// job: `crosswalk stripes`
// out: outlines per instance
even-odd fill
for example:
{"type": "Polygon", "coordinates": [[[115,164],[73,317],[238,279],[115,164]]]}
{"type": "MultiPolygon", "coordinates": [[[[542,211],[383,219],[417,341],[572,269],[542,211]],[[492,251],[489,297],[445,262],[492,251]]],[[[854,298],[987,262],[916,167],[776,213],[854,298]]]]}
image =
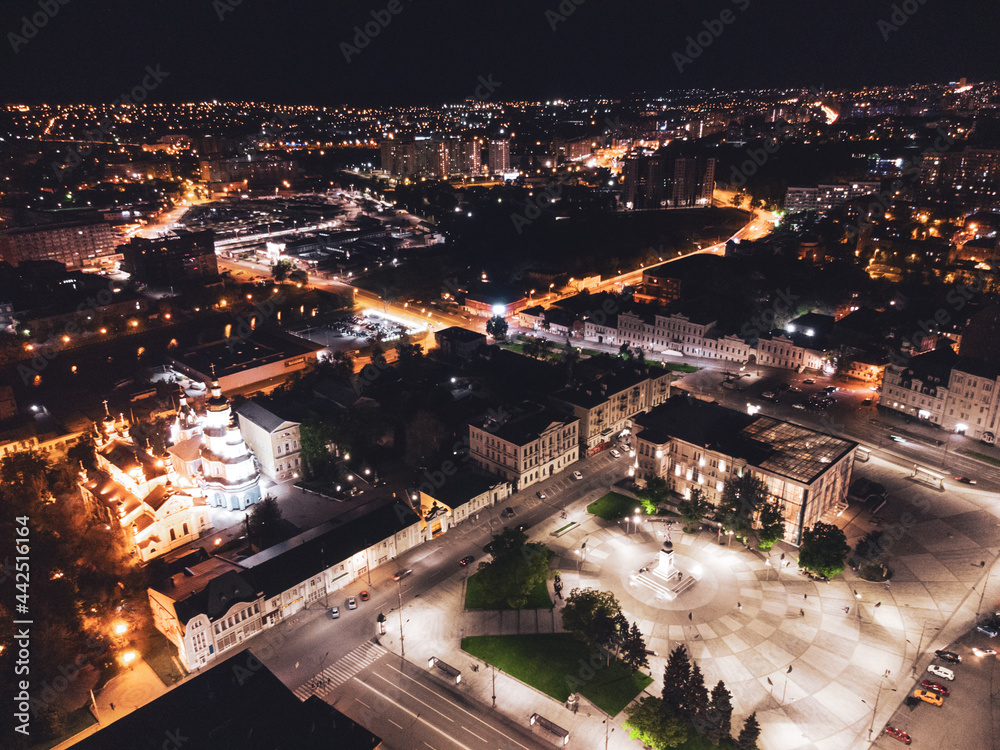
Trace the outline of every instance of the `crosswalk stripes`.
{"type": "Polygon", "coordinates": [[[353,677],[389,651],[377,643],[367,642],[342,657],[293,691],[295,696],[304,701],[313,694],[322,697],[353,677]]]}

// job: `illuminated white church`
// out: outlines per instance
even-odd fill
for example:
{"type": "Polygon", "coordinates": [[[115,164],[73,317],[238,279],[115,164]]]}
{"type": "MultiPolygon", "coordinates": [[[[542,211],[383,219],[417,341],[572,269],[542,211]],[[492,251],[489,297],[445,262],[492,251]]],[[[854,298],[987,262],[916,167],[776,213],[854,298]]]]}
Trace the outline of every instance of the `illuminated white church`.
{"type": "Polygon", "coordinates": [[[243,510],[261,500],[260,477],[257,465],[244,440],[228,399],[222,396],[218,380],[214,380],[202,428],[200,451],[202,483],[208,505],[235,510],[243,510]]]}

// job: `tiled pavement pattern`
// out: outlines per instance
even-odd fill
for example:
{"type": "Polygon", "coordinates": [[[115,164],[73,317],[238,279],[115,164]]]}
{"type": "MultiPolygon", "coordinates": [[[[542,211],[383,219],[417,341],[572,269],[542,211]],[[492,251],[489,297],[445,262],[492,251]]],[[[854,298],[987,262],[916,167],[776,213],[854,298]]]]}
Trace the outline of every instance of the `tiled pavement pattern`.
{"type": "MultiPolygon", "coordinates": [[[[775,549],[768,568],[763,556],[736,544],[726,548],[712,533],[684,534],[674,526],[675,559],[682,569],[701,567],[699,584],[673,602],[657,601],[647,588],[630,585],[630,574],[656,562],[663,536],[647,522],[634,534],[626,523],[610,524],[591,517],[564,537],[551,534],[565,522],[556,516],[530,530],[532,541],[544,541],[558,554],[552,565],[562,573],[565,596],[574,588],[590,586],[614,592],[629,619],[637,621],[654,656],[650,658],[651,694],[659,695],[668,650],[685,643],[711,685],[723,679],[734,695],[734,728],[755,710],[763,728],[760,746],[765,750],[850,750],[867,747],[868,726],[881,728],[913,685],[912,668],[923,671],[931,659],[925,655],[953,640],[970,626],[978,605],[981,582],[995,560],[1000,542],[1000,510],[987,501],[993,496],[950,492],[934,495],[930,512],[915,512],[890,550],[894,575],[890,586],[862,581],[848,571],[832,583],[814,582],[796,572],[794,548],[775,549]],[[891,670],[874,722],[872,708],[885,670],[891,670]],[[793,563],[780,570],[780,551],[793,563]]],[[[472,658],[459,650],[462,635],[561,631],[558,601],[555,612],[480,613],[462,612],[462,586],[448,586],[437,598],[408,606],[410,628],[436,625],[434,635],[425,642],[407,639],[407,658],[434,653],[468,670],[472,658]]],[[[593,706],[574,714],[504,675],[502,708],[515,720],[522,717],[516,712],[538,710],[567,728],[583,743],[605,741],[601,717],[593,706]]],[[[895,468],[865,468],[907,503],[913,490],[895,468]]],[[[471,673],[462,688],[489,706],[488,682],[471,673]]],[[[851,545],[872,525],[860,520],[846,528],[851,545]]],[[[634,747],[620,731],[611,739],[611,747],[634,747]]],[[[382,642],[394,651],[398,649],[390,637],[382,642]]],[[[899,519],[901,507],[886,516],[899,519]]],[[[887,534],[901,527],[888,524],[887,534]]]]}

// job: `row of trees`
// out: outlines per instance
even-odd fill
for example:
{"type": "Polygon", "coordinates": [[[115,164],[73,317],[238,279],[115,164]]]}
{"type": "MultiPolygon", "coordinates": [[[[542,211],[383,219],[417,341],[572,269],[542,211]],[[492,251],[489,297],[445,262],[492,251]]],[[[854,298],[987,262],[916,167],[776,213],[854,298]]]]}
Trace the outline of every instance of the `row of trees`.
{"type": "MultiPolygon", "coordinates": [[[[678,503],[677,508],[686,530],[693,531],[709,513],[715,511],[725,533],[731,533],[747,545],[754,536],[758,549],[767,550],[784,537],[785,529],[783,509],[780,503],[770,498],[765,482],[745,471],[742,476],[732,477],[726,480],[718,506],[713,505],[700,487],[692,488],[688,497],[678,503]]],[[[652,479],[647,485],[647,490],[656,482],[663,482],[663,479],[652,479]]]]}
{"type": "Polygon", "coordinates": [[[624,725],[630,732],[630,739],[638,739],[654,750],[664,750],[685,745],[693,731],[703,735],[714,745],[722,745],[740,750],[756,750],[760,732],[760,726],[755,713],[748,716],[737,738],[732,738],[732,696],[721,679],[709,692],[703,674],[697,664],[692,664],[684,646],[678,646],[670,654],[664,674],[664,686],[660,697],[647,697],[626,709],[627,720],[624,725]]]}
{"type": "Polygon", "coordinates": [[[622,613],[620,604],[612,593],[588,589],[573,589],[568,597],[562,613],[563,628],[576,635],[591,647],[605,649],[608,664],[612,654],[623,661],[634,672],[649,666],[645,641],[637,624],[629,622],[622,613]]]}

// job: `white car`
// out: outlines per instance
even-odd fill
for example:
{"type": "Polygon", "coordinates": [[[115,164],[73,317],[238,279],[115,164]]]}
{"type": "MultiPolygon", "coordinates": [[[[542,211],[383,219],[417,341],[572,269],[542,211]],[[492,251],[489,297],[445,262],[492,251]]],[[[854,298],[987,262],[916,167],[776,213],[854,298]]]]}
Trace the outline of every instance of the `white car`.
{"type": "Polygon", "coordinates": [[[618,458],[621,456],[620,452],[615,449],[610,449],[610,453],[614,458],[618,458]]]}
{"type": "Polygon", "coordinates": [[[935,664],[928,665],[927,671],[936,676],[950,681],[954,681],[954,672],[951,670],[935,664]]]}
{"type": "Polygon", "coordinates": [[[583,476],[581,472],[579,471],[575,471],[573,475],[574,479],[578,480],[582,480],[583,476]]]}
{"type": "Polygon", "coordinates": [[[346,602],[348,610],[352,610],[357,609],[357,603],[354,597],[349,597],[346,602]]]}

